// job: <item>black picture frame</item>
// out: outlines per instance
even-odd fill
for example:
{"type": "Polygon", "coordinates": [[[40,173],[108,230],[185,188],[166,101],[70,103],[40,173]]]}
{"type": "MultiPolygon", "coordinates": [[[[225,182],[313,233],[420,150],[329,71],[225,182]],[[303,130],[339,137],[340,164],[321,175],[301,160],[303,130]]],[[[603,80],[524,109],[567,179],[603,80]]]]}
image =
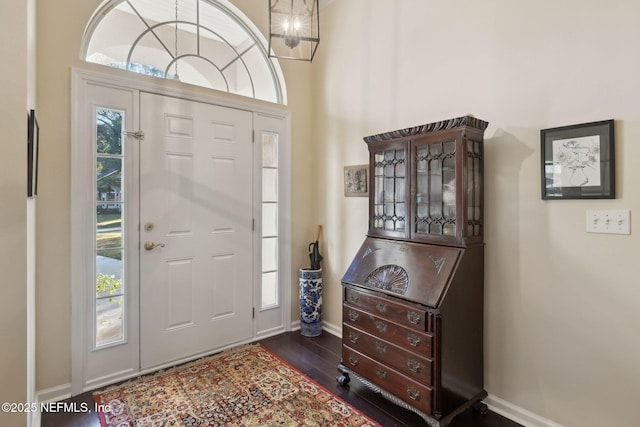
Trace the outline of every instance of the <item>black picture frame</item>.
{"type": "Polygon", "coordinates": [[[36,115],[35,110],[31,109],[28,115],[28,135],[27,160],[28,164],[27,171],[27,197],[36,197],[38,188],[38,169],[39,147],[39,127],[36,115]]]}
{"type": "Polygon", "coordinates": [[[547,129],[541,129],[541,195],[543,200],[570,199],[615,199],[615,179],[614,120],[606,120],[547,129]]]}

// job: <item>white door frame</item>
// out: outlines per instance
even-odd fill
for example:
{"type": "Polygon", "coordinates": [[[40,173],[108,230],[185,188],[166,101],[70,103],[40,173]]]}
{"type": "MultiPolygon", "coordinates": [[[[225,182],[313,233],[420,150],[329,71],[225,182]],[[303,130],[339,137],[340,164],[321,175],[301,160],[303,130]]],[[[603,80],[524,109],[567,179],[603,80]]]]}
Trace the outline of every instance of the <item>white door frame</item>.
{"type": "MultiPolygon", "coordinates": [[[[132,76],[118,70],[99,72],[72,68],[71,97],[72,102],[71,123],[71,264],[72,341],[71,356],[72,368],[71,395],[77,394],[144,373],[139,367],[118,372],[88,384],[86,376],[87,355],[93,344],[88,342],[86,322],[87,314],[87,284],[96,279],[92,266],[94,261],[94,239],[87,239],[87,233],[93,236],[96,232],[92,228],[95,206],[92,199],[88,200],[86,194],[94,194],[91,177],[95,172],[92,168],[94,153],[87,143],[83,130],[86,126],[84,119],[87,106],[83,96],[89,84],[134,92],[137,106],[140,92],[147,92],[249,111],[254,113],[254,130],[257,116],[266,116],[280,120],[282,124],[281,134],[282,142],[279,151],[279,229],[279,239],[280,255],[279,260],[281,303],[279,308],[280,314],[274,322],[274,315],[267,316],[256,306],[252,341],[292,329],[290,312],[292,293],[291,285],[290,230],[291,219],[290,192],[290,113],[285,110],[248,101],[240,101],[183,89],[167,87],[166,83],[160,84],[145,76],[132,76]]],[[[260,225],[260,203],[254,203],[254,214],[255,222],[260,225]]],[[[254,295],[258,295],[259,283],[256,279],[254,283],[254,295]]],[[[138,307],[133,307],[132,316],[139,316],[138,307]]],[[[139,360],[139,341],[135,349],[135,357],[139,360]]],[[[260,252],[260,245],[253,248],[257,258],[260,252]]],[[[254,160],[254,168],[260,168],[260,162],[254,160]]],[[[129,226],[130,232],[138,233],[135,227],[129,226]]],[[[254,176],[261,177],[257,169],[254,176]]],[[[261,231],[259,225],[254,233],[261,231]]],[[[137,287],[131,291],[140,292],[137,287]]],[[[137,301],[137,294],[132,300],[137,301]]],[[[254,308],[259,302],[254,301],[254,308]]]]}

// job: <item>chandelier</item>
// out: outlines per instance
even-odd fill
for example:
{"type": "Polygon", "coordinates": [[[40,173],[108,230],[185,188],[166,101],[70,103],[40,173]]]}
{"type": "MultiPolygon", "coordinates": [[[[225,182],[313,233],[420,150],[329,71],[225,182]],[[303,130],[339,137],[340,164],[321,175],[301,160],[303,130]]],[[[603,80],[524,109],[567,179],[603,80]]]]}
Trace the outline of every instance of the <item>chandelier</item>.
{"type": "Polygon", "coordinates": [[[276,58],[312,61],[319,43],[319,5],[318,0],[270,0],[269,23],[270,28],[269,39],[269,55],[276,58]]]}

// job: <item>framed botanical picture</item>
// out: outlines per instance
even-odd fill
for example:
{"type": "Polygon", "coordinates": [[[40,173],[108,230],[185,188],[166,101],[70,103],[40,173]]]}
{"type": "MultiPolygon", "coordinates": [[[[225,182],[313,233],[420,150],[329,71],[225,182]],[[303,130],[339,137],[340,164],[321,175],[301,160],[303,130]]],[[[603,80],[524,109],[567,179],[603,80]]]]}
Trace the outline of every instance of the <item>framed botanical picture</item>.
{"type": "Polygon", "coordinates": [[[359,196],[368,197],[368,165],[358,165],[354,166],[344,166],[344,195],[349,197],[354,196],[359,196]]]}
{"type": "Polygon", "coordinates": [[[34,197],[37,195],[38,181],[38,167],[39,145],[39,127],[35,112],[35,110],[31,109],[28,115],[28,130],[27,134],[28,138],[27,140],[28,144],[27,149],[27,160],[28,164],[27,171],[27,197],[34,197]]]}
{"type": "Polygon", "coordinates": [[[614,120],[601,121],[547,129],[541,130],[541,191],[542,199],[615,199],[614,120]]]}

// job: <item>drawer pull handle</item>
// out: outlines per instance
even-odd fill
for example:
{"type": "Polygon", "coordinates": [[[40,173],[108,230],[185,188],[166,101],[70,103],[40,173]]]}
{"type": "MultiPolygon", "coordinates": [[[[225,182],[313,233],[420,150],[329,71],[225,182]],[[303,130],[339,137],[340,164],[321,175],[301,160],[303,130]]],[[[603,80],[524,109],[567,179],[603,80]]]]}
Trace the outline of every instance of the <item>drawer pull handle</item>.
{"type": "Polygon", "coordinates": [[[360,339],[358,335],[356,333],[350,332],[349,335],[349,340],[354,344],[358,343],[359,339],[360,339]]]}
{"type": "Polygon", "coordinates": [[[376,345],[376,350],[381,354],[385,354],[387,350],[387,348],[385,344],[380,342],[376,342],[375,347],[376,345]]]}
{"type": "Polygon", "coordinates": [[[357,357],[350,355],[349,357],[349,361],[351,365],[356,366],[359,364],[359,361],[357,357]]]}
{"type": "Polygon", "coordinates": [[[421,341],[420,337],[417,335],[413,334],[409,334],[407,337],[407,339],[410,345],[416,347],[420,345],[421,341]]]}
{"type": "Polygon", "coordinates": [[[378,331],[382,333],[386,332],[388,327],[388,325],[383,322],[376,320],[375,322],[375,326],[378,331]]]}
{"type": "Polygon", "coordinates": [[[381,302],[376,302],[375,307],[376,305],[376,308],[379,312],[384,313],[387,311],[387,306],[385,303],[381,302]]]}
{"type": "Polygon", "coordinates": [[[419,373],[421,370],[421,364],[417,361],[413,359],[408,359],[407,363],[408,369],[415,373],[419,373]]]}
{"type": "Polygon", "coordinates": [[[384,379],[386,379],[387,375],[387,372],[380,368],[377,368],[376,370],[376,374],[379,378],[384,379]]]}
{"type": "Polygon", "coordinates": [[[351,312],[350,310],[349,315],[350,320],[354,322],[358,320],[359,318],[359,313],[352,311],[351,312]]]}
{"type": "Polygon", "coordinates": [[[407,318],[409,321],[411,323],[415,325],[419,324],[421,320],[421,318],[420,314],[412,311],[409,311],[407,314],[407,318]]]}
{"type": "Polygon", "coordinates": [[[410,399],[411,398],[413,400],[418,400],[420,397],[420,391],[412,387],[408,387],[407,389],[407,393],[410,399]]]}
{"type": "Polygon", "coordinates": [[[359,301],[359,297],[357,295],[349,294],[348,299],[348,301],[354,304],[357,304],[359,301]]]}

